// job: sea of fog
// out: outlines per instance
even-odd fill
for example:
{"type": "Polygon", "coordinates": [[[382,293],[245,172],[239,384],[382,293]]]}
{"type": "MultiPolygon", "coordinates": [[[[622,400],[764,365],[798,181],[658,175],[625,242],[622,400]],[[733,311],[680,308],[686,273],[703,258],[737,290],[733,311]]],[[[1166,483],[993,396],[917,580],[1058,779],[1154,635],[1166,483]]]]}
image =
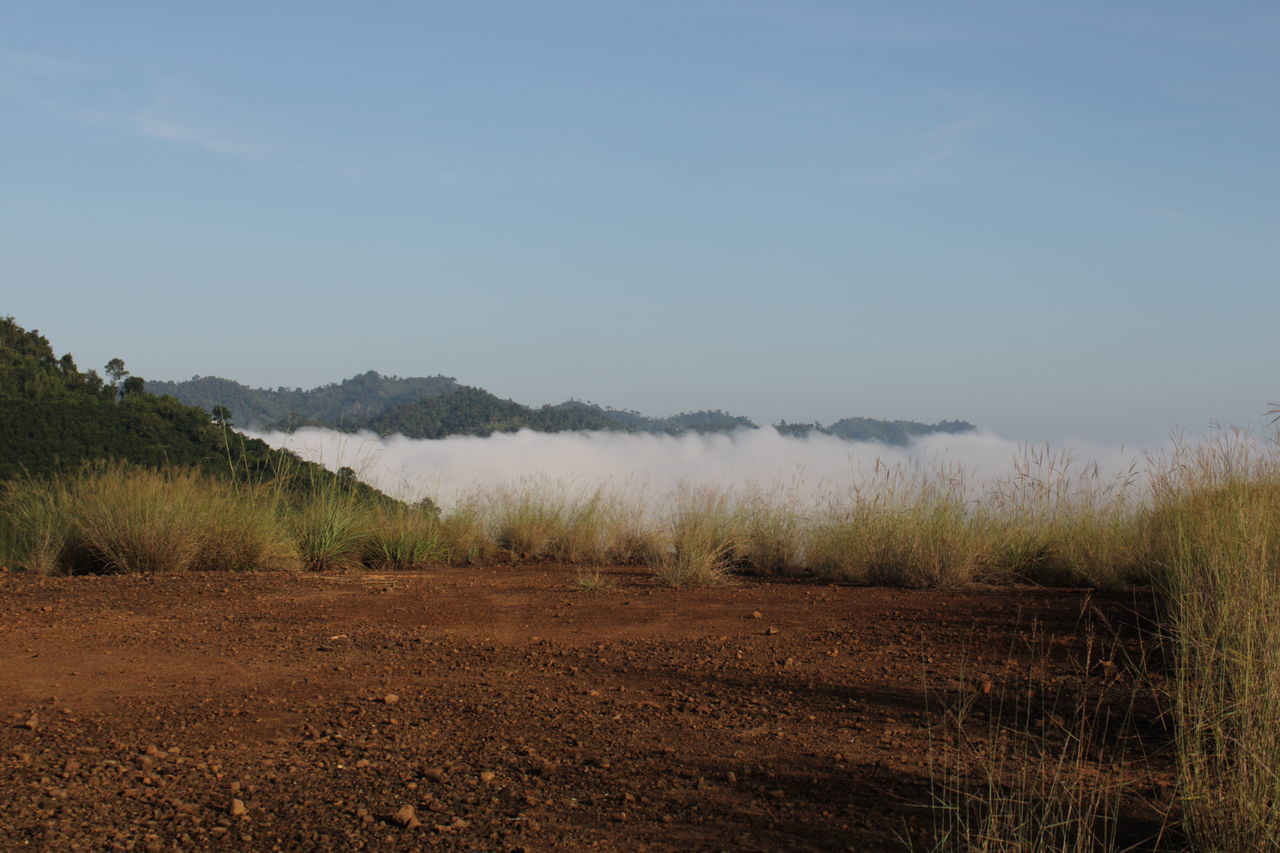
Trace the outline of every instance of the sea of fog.
{"type": "Polygon", "coordinates": [[[601,487],[632,494],[664,494],[685,486],[763,491],[803,502],[848,492],[892,471],[915,471],[931,476],[963,476],[970,487],[980,491],[987,482],[1016,476],[1021,469],[1040,476],[1058,471],[1066,464],[1076,476],[1093,471],[1100,480],[1121,480],[1141,471],[1149,449],[1071,441],[1047,447],[1009,440],[988,431],[929,435],[901,448],[872,442],[852,442],[830,436],[786,437],[767,427],[730,433],[669,435],[610,432],[541,433],[525,430],[482,437],[455,437],[431,440],[317,429],[248,434],[335,470],[344,466],[355,470],[361,479],[388,493],[412,501],[428,496],[446,508],[470,494],[531,487],[578,491],[601,487]]]}

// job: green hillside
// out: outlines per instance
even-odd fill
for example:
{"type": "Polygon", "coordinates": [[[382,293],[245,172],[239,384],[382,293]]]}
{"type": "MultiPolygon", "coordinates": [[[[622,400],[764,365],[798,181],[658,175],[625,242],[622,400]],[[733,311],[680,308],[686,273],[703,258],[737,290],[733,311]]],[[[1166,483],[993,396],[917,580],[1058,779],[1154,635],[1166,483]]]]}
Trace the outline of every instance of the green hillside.
{"type": "Polygon", "coordinates": [[[368,427],[381,434],[399,433],[411,438],[441,438],[452,435],[484,436],[496,432],[510,432],[522,429],[549,432],[576,430],[598,430],[615,428],[608,420],[586,410],[545,407],[536,409],[503,399],[479,388],[462,387],[442,395],[393,407],[370,421],[368,427]]]}
{"type": "Polygon", "coordinates": [[[114,460],[155,467],[166,465],[197,467],[214,474],[264,481],[285,474],[299,487],[339,483],[343,489],[374,492],[350,478],[338,478],[320,466],[306,463],[289,452],[274,450],[259,440],[247,439],[214,422],[209,412],[184,404],[171,397],[146,393],[143,380],[128,375],[121,360],[112,359],[113,381],[107,383],[94,371],[80,372],[70,354],[57,357],[48,340],[36,330],[26,331],[11,317],[0,317],[0,480],[24,473],[41,476],[74,469],[87,461],[114,460]]]}
{"type": "Polygon", "coordinates": [[[901,420],[881,420],[859,417],[842,419],[826,427],[818,423],[791,424],[784,421],[774,426],[783,435],[802,437],[814,434],[825,434],[852,441],[872,441],[898,446],[906,446],[912,439],[936,433],[957,434],[976,430],[976,426],[965,421],[945,420],[932,424],[901,420]]]}
{"type": "Polygon", "coordinates": [[[351,428],[363,424],[394,406],[440,395],[461,387],[453,378],[442,376],[405,378],[384,376],[372,371],[339,382],[307,390],[299,388],[258,389],[219,377],[199,376],[181,382],[147,381],[145,389],[154,394],[169,394],[183,402],[210,411],[218,404],[233,412],[237,425],[255,428],[294,428],[305,425],[351,428]]]}
{"type": "Polygon", "coordinates": [[[758,426],[746,417],[732,415],[719,410],[706,410],[682,413],[663,418],[650,417],[632,410],[621,410],[601,407],[595,404],[576,401],[568,401],[551,408],[567,411],[578,411],[587,417],[601,419],[610,425],[604,428],[628,431],[661,433],[677,435],[689,432],[726,432],[741,428],[754,429],[758,426]]]}

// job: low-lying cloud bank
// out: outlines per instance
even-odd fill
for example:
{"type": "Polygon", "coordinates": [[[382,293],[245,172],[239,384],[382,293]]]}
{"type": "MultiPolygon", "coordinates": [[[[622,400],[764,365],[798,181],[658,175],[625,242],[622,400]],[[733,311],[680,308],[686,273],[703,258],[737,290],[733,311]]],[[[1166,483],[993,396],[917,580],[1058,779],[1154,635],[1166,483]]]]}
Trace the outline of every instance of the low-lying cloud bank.
{"type": "Polygon", "coordinates": [[[1031,473],[1041,477],[1070,459],[1070,470],[1078,474],[1096,466],[1101,481],[1120,480],[1143,467],[1143,449],[1075,442],[1044,448],[1006,439],[989,432],[929,435],[901,448],[866,442],[852,442],[829,436],[783,437],[771,428],[720,434],[672,436],[613,432],[540,433],[531,431],[429,440],[366,433],[350,434],[323,429],[247,434],[331,468],[350,467],[366,482],[408,501],[428,496],[447,508],[469,494],[536,485],[576,491],[603,487],[634,494],[665,494],[682,487],[759,490],[804,502],[842,494],[868,484],[887,469],[962,473],[974,488],[1013,476],[1031,460],[1031,473]]]}

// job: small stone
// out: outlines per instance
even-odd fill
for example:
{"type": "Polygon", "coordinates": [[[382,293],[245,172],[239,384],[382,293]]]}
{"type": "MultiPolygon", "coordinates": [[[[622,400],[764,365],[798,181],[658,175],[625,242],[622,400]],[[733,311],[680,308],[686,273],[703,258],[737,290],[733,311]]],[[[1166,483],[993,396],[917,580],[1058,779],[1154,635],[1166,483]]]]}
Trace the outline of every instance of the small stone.
{"type": "Polygon", "coordinates": [[[247,812],[247,808],[244,802],[238,798],[232,798],[229,809],[229,814],[234,817],[239,817],[245,815],[247,812]]]}
{"type": "Polygon", "coordinates": [[[423,777],[434,783],[443,783],[446,778],[446,773],[441,767],[430,767],[423,770],[423,777]]]}
{"type": "Polygon", "coordinates": [[[738,778],[734,771],[729,771],[726,775],[726,779],[729,783],[733,784],[737,782],[738,778]]]}
{"type": "Polygon", "coordinates": [[[775,626],[771,626],[766,629],[765,634],[768,635],[775,635],[779,633],[779,629],[775,626]]]}
{"type": "Polygon", "coordinates": [[[33,712],[25,721],[21,723],[21,727],[25,728],[32,731],[36,730],[39,724],[38,713],[33,712]]]}
{"type": "Polygon", "coordinates": [[[480,773],[479,777],[482,782],[488,783],[493,782],[497,775],[493,772],[487,770],[480,773]]]}
{"type": "Polygon", "coordinates": [[[751,613],[750,618],[756,620],[762,619],[763,614],[757,610],[751,613]]]}
{"type": "Polygon", "coordinates": [[[416,812],[413,806],[406,804],[392,815],[392,820],[402,827],[409,829],[422,826],[416,815],[416,812]]]}
{"type": "Polygon", "coordinates": [[[384,703],[389,705],[394,704],[398,702],[400,698],[397,694],[391,693],[387,693],[383,699],[384,703]]]}

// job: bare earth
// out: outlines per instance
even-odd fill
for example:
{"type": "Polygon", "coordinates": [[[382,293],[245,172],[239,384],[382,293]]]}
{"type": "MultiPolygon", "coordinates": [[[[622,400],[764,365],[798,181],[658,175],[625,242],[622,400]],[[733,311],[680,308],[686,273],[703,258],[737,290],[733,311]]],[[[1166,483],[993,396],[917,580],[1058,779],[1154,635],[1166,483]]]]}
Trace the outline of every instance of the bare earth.
{"type": "MultiPolygon", "coordinates": [[[[614,590],[579,590],[573,569],[555,566],[503,566],[389,575],[215,575],[41,579],[0,574],[0,850],[201,850],[896,850],[926,846],[938,780],[928,761],[940,745],[939,711],[969,696],[981,721],[993,698],[1052,690],[1067,695],[1098,666],[1123,687],[1128,659],[1141,654],[1132,597],[1030,589],[910,591],[744,580],[713,589],[669,590],[628,569],[605,569],[614,590]],[[1086,661],[1090,631],[1099,638],[1086,661]]],[[[1160,771],[1136,781],[1150,803],[1127,806],[1126,832],[1148,834],[1167,781],[1160,771]]],[[[1141,706],[1133,729],[1147,726],[1141,706]]]]}

